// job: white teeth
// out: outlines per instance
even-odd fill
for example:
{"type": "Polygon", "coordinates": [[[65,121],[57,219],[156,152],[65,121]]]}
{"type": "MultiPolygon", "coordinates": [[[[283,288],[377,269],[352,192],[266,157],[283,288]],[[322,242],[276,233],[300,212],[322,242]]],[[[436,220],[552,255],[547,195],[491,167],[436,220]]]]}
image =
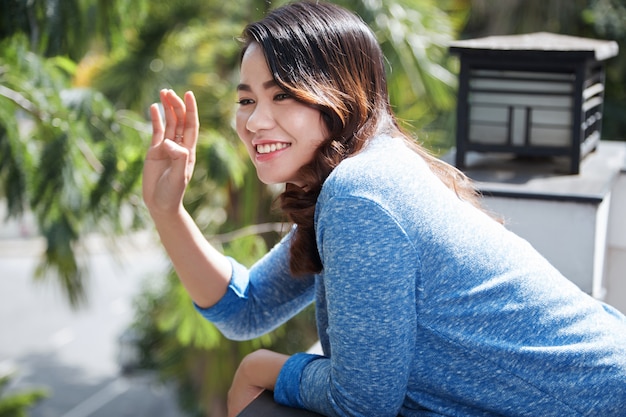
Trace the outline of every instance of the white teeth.
{"type": "Polygon", "coordinates": [[[264,144],[258,145],[257,144],[256,149],[259,154],[265,154],[277,151],[285,148],[289,146],[289,144],[287,143],[272,143],[270,144],[264,144]]]}

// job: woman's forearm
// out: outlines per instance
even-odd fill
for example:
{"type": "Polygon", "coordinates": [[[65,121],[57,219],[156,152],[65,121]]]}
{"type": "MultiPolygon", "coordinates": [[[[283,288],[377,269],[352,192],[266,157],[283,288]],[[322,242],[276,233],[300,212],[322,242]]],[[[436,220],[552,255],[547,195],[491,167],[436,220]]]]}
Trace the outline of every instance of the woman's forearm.
{"type": "Polygon", "coordinates": [[[162,243],[168,254],[181,281],[195,303],[199,306],[205,308],[210,307],[217,303],[226,292],[228,287],[232,271],[231,265],[227,258],[211,245],[202,234],[187,211],[182,207],[173,215],[167,215],[155,213],[151,213],[162,243]]]}

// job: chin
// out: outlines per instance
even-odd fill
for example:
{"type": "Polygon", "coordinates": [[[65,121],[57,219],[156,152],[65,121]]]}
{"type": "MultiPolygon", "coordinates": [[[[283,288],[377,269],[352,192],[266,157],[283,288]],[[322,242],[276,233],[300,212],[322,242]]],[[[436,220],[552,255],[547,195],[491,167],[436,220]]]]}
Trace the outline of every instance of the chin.
{"type": "Polygon", "coordinates": [[[257,176],[258,178],[263,184],[268,185],[272,185],[281,184],[285,182],[283,181],[281,181],[274,178],[268,177],[270,178],[260,175],[257,172],[257,176]]]}

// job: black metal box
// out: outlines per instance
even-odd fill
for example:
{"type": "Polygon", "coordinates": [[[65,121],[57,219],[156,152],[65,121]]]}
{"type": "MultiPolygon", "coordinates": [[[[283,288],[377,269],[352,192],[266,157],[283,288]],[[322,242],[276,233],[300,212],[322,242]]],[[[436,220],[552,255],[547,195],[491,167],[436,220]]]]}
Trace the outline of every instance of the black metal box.
{"type": "Polygon", "coordinates": [[[571,174],[578,174],[581,159],[595,148],[600,139],[605,81],[603,61],[618,54],[617,42],[574,37],[542,32],[523,35],[497,36],[453,42],[449,50],[460,57],[460,68],[457,111],[456,152],[456,166],[461,169],[465,168],[467,152],[504,153],[520,156],[541,157],[566,157],[569,161],[567,171],[571,174]]]}

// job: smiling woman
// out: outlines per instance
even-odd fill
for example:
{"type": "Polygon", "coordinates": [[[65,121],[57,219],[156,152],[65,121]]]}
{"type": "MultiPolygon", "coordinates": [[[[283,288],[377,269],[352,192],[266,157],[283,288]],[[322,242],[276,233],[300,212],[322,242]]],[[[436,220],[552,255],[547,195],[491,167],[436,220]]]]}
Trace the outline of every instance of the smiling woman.
{"type": "Polygon", "coordinates": [[[471,182],[455,168],[433,157],[399,128],[389,102],[383,54],[372,32],[359,17],[333,4],[304,1],[281,7],[244,29],[236,126],[262,182],[286,184],[280,198],[281,208],[294,225],[282,241],[250,268],[222,255],[208,243],[183,206],[182,198],[194,167],[198,127],[196,101],[190,91],[181,99],[172,91],[160,92],[165,114],[165,126],[155,104],[152,108],[153,135],[144,166],[144,198],[174,267],[201,314],[216,325],[225,336],[239,341],[259,336],[279,326],[314,301],[322,354],[302,353],[289,356],[261,349],[243,358],[228,395],[229,415],[234,416],[267,389],[279,404],[309,410],[327,416],[528,415],[584,415],[623,416],[623,400],[626,396],[626,317],[579,290],[528,244],[482,210],[471,182]]]}

